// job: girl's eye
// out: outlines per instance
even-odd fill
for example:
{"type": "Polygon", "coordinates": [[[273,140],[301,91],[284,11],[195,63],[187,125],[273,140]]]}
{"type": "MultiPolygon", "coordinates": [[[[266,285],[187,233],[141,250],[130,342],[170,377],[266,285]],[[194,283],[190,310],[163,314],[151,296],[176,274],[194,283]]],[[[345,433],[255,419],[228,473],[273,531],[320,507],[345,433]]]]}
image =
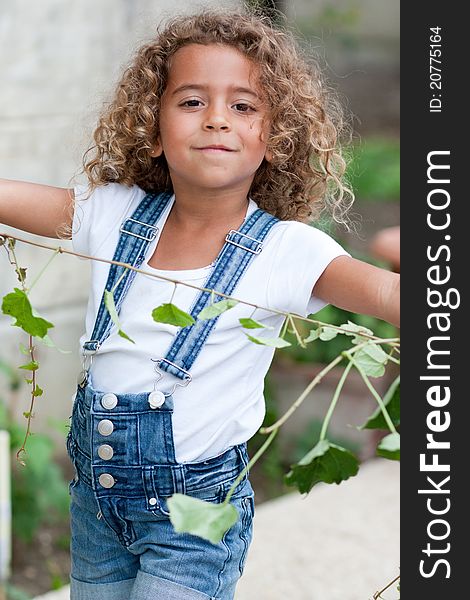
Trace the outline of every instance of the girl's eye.
{"type": "Polygon", "coordinates": [[[254,107],[251,106],[245,103],[235,103],[237,104],[233,105],[235,109],[239,112],[245,113],[248,112],[253,112],[255,111],[254,107]]]}
{"type": "Polygon", "coordinates": [[[189,99],[191,100],[187,100],[181,103],[181,106],[193,108],[191,107],[197,107],[201,105],[201,101],[196,99],[189,99]]]}

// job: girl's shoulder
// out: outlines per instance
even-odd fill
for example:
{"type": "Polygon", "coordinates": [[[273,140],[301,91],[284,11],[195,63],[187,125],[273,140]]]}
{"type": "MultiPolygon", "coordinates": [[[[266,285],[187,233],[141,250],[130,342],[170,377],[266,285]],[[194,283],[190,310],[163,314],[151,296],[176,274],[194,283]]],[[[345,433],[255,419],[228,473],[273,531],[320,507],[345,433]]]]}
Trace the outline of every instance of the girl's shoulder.
{"type": "Polygon", "coordinates": [[[303,222],[292,220],[287,221],[281,220],[276,223],[273,229],[276,231],[280,242],[285,246],[289,246],[301,252],[302,248],[315,249],[323,247],[340,247],[333,237],[313,224],[308,224],[303,222]]]}
{"type": "Polygon", "coordinates": [[[145,195],[144,191],[137,186],[127,186],[116,183],[110,183],[105,185],[96,187],[92,191],[87,185],[78,185],[74,186],[75,202],[72,232],[72,244],[76,252],[90,254],[97,251],[103,240],[111,235],[113,231],[118,231],[123,220],[133,213],[145,195]]]}
{"type": "Polygon", "coordinates": [[[111,208],[117,204],[127,204],[132,201],[139,202],[145,196],[145,192],[136,185],[128,186],[118,183],[111,182],[105,185],[98,186],[91,190],[89,186],[79,184],[74,187],[75,197],[75,202],[82,205],[86,202],[90,202],[95,205],[99,205],[103,204],[103,208],[108,204],[112,203],[111,208]]]}

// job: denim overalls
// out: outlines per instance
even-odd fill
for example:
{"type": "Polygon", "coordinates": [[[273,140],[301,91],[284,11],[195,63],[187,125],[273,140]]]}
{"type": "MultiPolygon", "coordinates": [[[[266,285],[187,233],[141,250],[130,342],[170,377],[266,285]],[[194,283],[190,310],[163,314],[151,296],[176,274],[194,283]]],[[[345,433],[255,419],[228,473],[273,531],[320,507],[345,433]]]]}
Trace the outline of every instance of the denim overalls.
{"type": "MultiPolygon", "coordinates": [[[[243,568],[251,538],[254,509],[253,490],[246,474],[230,500],[239,512],[239,519],[217,546],[190,534],[175,533],[168,516],[167,498],[176,493],[187,494],[206,501],[221,503],[240,471],[248,464],[246,443],[227,449],[223,454],[200,462],[176,463],[172,431],[173,393],[177,385],[191,385],[190,370],[218,318],[198,322],[190,327],[180,328],[166,356],[158,359],[156,370],[168,372],[177,379],[170,393],[158,391],[158,379],[154,390],[133,394],[104,393],[94,389],[89,371],[93,356],[110,333],[113,325],[105,305],[103,294],[91,339],[83,345],[84,367],[79,379],[66,447],[76,470],[76,476],[70,485],[71,503],[71,600],[137,600],[148,598],[166,600],[231,600],[243,568]]],[[[231,230],[204,287],[230,295],[250,263],[262,249],[262,241],[278,219],[259,209],[249,216],[238,231],[231,230]]],[[[158,231],[155,225],[170,199],[169,194],[148,194],[121,227],[119,240],[113,259],[139,268],[158,231]]],[[[118,312],[137,272],[112,264],[105,289],[110,291],[122,275],[113,295],[118,312]]],[[[190,311],[194,319],[211,301],[211,293],[201,291],[190,311]]]]}

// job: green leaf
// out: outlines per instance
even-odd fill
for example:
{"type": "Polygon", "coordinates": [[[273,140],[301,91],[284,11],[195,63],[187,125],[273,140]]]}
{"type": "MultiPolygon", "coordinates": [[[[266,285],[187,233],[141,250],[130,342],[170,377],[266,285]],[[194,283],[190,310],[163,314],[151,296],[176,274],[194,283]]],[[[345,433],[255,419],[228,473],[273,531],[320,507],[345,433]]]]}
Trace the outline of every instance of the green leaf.
{"type": "Polygon", "coordinates": [[[42,338],[37,338],[46,346],[52,348],[54,348],[61,353],[66,354],[70,354],[73,352],[70,350],[64,350],[59,348],[53,341],[50,337],[49,335],[46,335],[42,338]]]}
{"type": "Polygon", "coordinates": [[[207,320],[218,317],[221,314],[232,308],[238,304],[238,301],[230,299],[224,299],[205,308],[198,314],[197,319],[200,320],[207,320]]]}
{"type": "Polygon", "coordinates": [[[382,439],[379,443],[377,447],[377,455],[393,460],[400,460],[400,434],[395,432],[389,434],[382,439]]]}
{"type": "Polygon", "coordinates": [[[31,384],[33,381],[33,379],[30,379],[26,378],[24,379],[26,383],[31,384]]]}
{"type": "Polygon", "coordinates": [[[360,334],[364,334],[367,336],[373,336],[373,331],[363,326],[358,325],[348,320],[349,321],[345,324],[340,325],[341,328],[347,329],[347,331],[344,330],[341,332],[348,336],[353,336],[352,344],[358,344],[368,340],[370,338],[360,334]]]}
{"type": "Polygon", "coordinates": [[[385,371],[385,364],[388,360],[388,356],[378,344],[369,343],[354,353],[354,362],[360,366],[369,377],[379,377],[383,375],[385,371]]]}
{"type": "Polygon", "coordinates": [[[42,338],[46,335],[49,328],[54,327],[54,325],[41,317],[34,316],[31,305],[27,296],[22,290],[14,287],[14,292],[8,294],[3,298],[2,307],[3,313],[12,317],[17,321],[11,325],[17,326],[24,330],[28,334],[42,338]]]}
{"type": "Polygon", "coordinates": [[[29,348],[25,347],[21,342],[19,345],[19,346],[21,353],[25,355],[29,355],[30,353],[29,348]]]}
{"type": "Polygon", "coordinates": [[[122,331],[114,300],[113,293],[110,291],[105,290],[104,297],[105,305],[115,326],[116,326],[118,330],[118,334],[122,337],[135,344],[134,340],[133,340],[126,334],[122,331]]]}
{"type": "Polygon", "coordinates": [[[34,371],[38,369],[39,365],[36,361],[30,361],[30,362],[24,365],[19,366],[18,368],[27,370],[34,371]]]}
{"type": "Polygon", "coordinates": [[[307,493],[311,490],[313,486],[320,482],[340,484],[339,483],[357,474],[359,468],[357,458],[348,450],[326,440],[322,440],[311,450],[296,464],[291,466],[291,470],[285,477],[285,482],[289,485],[295,485],[301,493],[307,493]]]}
{"type": "Polygon", "coordinates": [[[33,392],[33,396],[35,397],[43,395],[43,389],[41,389],[37,384],[36,387],[34,391],[33,392]]]}
{"type": "Polygon", "coordinates": [[[290,346],[292,345],[285,340],[279,337],[275,338],[261,338],[245,334],[249,340],[255,343],[260,345],[264,345],[272,347],[279,348],[290,346]]]}
{"type": "Polygon", "coordinates": [[[118,331],[118,335],[131,342],[135,344],[135,341],[130,338],[127,334],[120,329],[118,331]]]}
{"type": "Polygon", "coordinates": [[[191,315],[183,311],[173,304],[169,303],[165,303],[151,311],[154,321],[174,325],[180,327],[184,327],[192,325],[196,322],[191,315]]]}
{"type": "Polygon", "coordinates": [[[319,338],[323,341],[328,341],[335,338],[338,334],[339,333],[343,333],[336,329],[325,326],[321,327],[321,331],[319,335],[319,338]]]}
{"type": "Polygon", "coordinates": [[[323,328],[319,327],[318,328],[310,330],[309,335],[305,338],[303,340],[304,343],[308,343],[317,339],[319,339],[321,332],[322,334],[322,329],[323,328]]]}
{"type": "Polygon", "coordinates": [[[214,544],[219,543],[225,534],[238,520],[238,513],[235,507],[231,503],[214,504],[181,494],[175,494],[166,501],[170,511],[170,520],[177,532],[189,533],[205,539],[214,544]]]}
{"type": "Polygon", "coordinates": [[[273,329],[273,327],[269,326],[268,326],[253,319],[249,318],[240,318],[239,321],[242,326],[243,327],[247,329],[255,329],[260,328],[273,329]]]}
{"type": "MultiPolygon", "coordinates": [[[[383,402],[392,421],[397,428],[400,424],[400,376],[398,376],[389,387],[383,398],[383,402]]],[[[362,426],[360,426],[360,429],[389,429],[380,407],[379,406],[362,426]]]]}

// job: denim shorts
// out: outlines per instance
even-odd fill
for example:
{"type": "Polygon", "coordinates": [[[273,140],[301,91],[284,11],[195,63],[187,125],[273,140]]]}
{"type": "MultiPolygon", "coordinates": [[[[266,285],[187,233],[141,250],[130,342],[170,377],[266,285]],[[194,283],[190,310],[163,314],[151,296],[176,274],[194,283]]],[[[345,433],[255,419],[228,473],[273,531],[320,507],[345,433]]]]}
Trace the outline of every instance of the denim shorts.
{"type": "Polygon", "coordinates": [[[237,582],[242,574],[252,535],[252,523],[254,515],[254,495],[247,473],[238,485],[230,500],[239,513],[239,520],[216,545],[196,536],[175,531],[169,519],[167,499],[175,493],[181,493],[213,503],[221,503],[238,475],[248,462],[246,443],[234,446],[217,456],[200,462],[176,463],[171,423],[173,408],[173,397],[168,395],[160,407],[149,401],[149,393],[119,395],[96,391],[88,384],[83,388],[78,387],[73,409],[70,432],[67,438],[67,448],[77,474],[70,483],[71,507],[71,600],[232,600],[237,582]]]}

